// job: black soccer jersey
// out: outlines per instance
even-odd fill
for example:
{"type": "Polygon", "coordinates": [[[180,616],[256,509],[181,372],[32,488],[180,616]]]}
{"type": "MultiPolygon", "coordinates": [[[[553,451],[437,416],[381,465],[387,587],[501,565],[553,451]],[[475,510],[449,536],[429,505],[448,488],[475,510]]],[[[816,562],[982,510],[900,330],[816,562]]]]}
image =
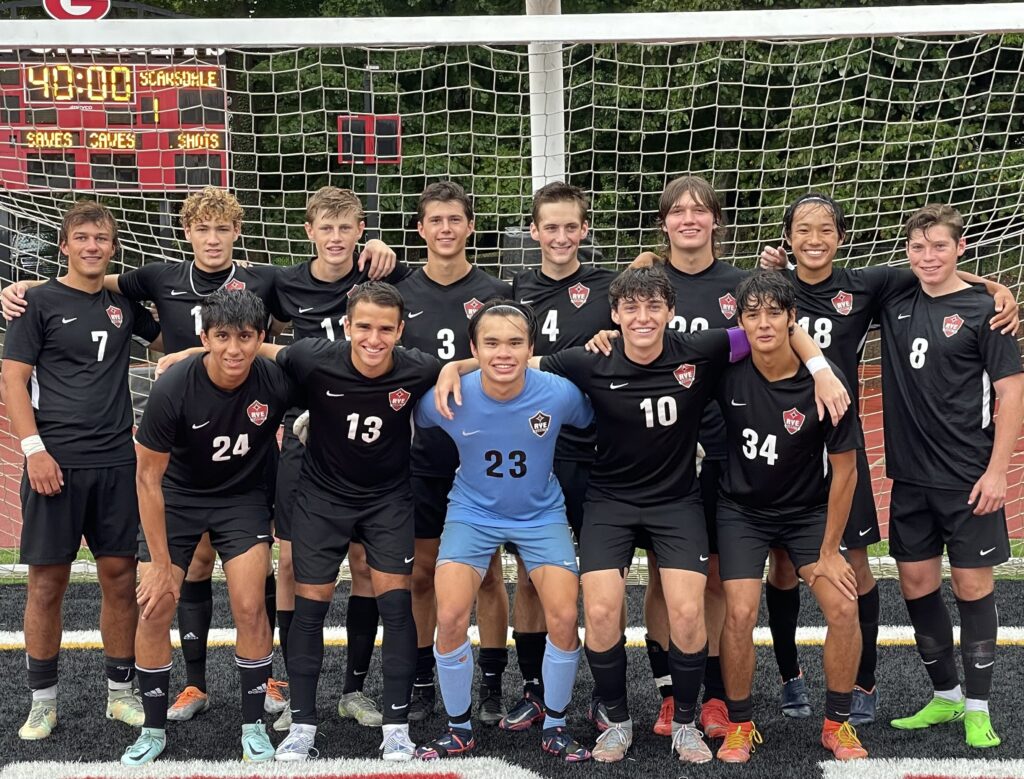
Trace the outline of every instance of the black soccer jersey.
{"type": "MultiPolygon", "coordinates": [[[[358,270],[358,265],[354,262],[352,271],[344,277],[332,282],[319,281],[311,271],[312,259],[295,265],[279,269],[276,280],[271,312],[279,321],[292,321],[295,341],[305,338],[325,338],[332,341],[344,339],[344,322],[348,297],[356,286],[369,280],[368,272],[358,270]]],[[[394,285],[411,273],[411,269],[400,262],[384,281],[394,285]]]]}
{"type": "Polygon", "coordinates": [[[916,278],[909,269],[884,266],[871,266],[857,269],[834,267],[829,278],[815,284],[804,283],[794,272],[786,271],[796,290],[797,318],[798,324],[809,333],[828,359],[837,365],[849,384],[853,408],[859,408],[859,365],[869,330],[884,298],[918,284],[916,278]]]}
{"type": "Polygon", "coordinates": [[[211,274],[198,269],[193,262],[155,262],[120,275],[118,281],[121,292],[130,299],[138,301],[147,300],[155,303],[159,316],[165,352],[170,353],[201,345],[200,305],[205,297],[220,289],[237,290],[247,289],[261,299],[270,312],[272,307],[276,268],[272,266],[257,265],[246,267],[233,263],[229,269],[211,274]]]}
{"type": "Polygon", "coordinates": [[[986,292],[974,287],[932,298],[917,285],[887,298],[881,313],[883,349],[883,408],[887,475],[893,479],[940,489],[970,489],[987,468],[994,438],[992,382],[1021,372],[1021,357],[1015,337],[990,330],[989,320],[994,314],[994,301],[986,292]]]}
{"type": "Polygon", "coordinates": [[[411,415],[416,403],[436,382],[442,363],[437,358],[414,349],[396,348],[393,353],[394,366],[386,375],[372,379],[364,376],[353,366],[350,342],[332,342],[317,338],[301,340],[278,353],[277,362],[305,390],[310,414],[309,435],[303,461],[303,475],[319,488],[348,501],[365,501],[409,491],[411,415]]]}
{"type": "Polygon", "coordinates": [[[131,437],[133,418],[128,379],[131,340],[134,333],[149,342],[159,334],[159,328],[147,311],[120,295],[104,290],[91,294],[71,287],[54,279],[25,291],[28,304],[25,314],[9,323],[5,338],[4,358],[34,366],[29,391],[38,432],[51,456],[64,468],[97,468],[135,463],[135,457],[131,437]]]}
{"type": "MultiPolygon", "coordinates": [[[[513,297],[520,302],[531,306],[536,314],[539,326],[534,351],[536,355],[552,354],[567,348],[584,345],[597,331],[617,328],[611,319],[608,295],[609,286],[616,275],[613,271],[588,265],[582,265],[575,273],[561,280],[555,280],[544,275],[540,269],[529,269],[517,274],[513,281],[513,297]]],[[[585,431],[566,426],[562,429],[556,449],[555,459],[592,462],[595,456],[596,430],[593,426],[585,431]]]]}
{"type": "MultiPolygon", "coordinates": [[[[405,327],[402,338],[402,345],[439,357],[444,362],[469,358],[471,353],[468,335],[468,321],[489,299],[511,297],[511,286],[475,267],[466,276],[450,285],[441,285],[432,280],[419,268],[396,285],[405,300],[405,327]]],[[[428,428],[416,431],[412,444],[412,473],[421,476],[451,477],[458,465],[457,450],[449,437],[441,429],[428,428]]]]}
{"type": "MultiPolygon", "coordinates": [[[[835,427],[827,413],[823,421],[818,421],[813,377],[802,364],[793,377],[773,382],[766,380],[749,358],[727,367],[719,384],[717,395],[727,429],[728,459],[721,483],[721,493],[756,517],[781,521],[794,516],[806,516],[807,511],[827,505],[830,480],[826,453],[837,453],[863,448],[863,437],[857,415],[850,409],[835,427]]],[[[846,383],[839,369],[833,363],[832,370],[846,383]]]]}
{"type": "Polygon", "coordinates": [[[639,365],[626,357],[621,339],[614,343],[611,357],[588,353],[581,346],[542,358],[541,368],[568,378],[589,396],[594,409],[597,426],[597,453],[587,492],[588,499],[605,498],[641,507],[667,504],[685,497],[697,490],[694,460],[698,438],[697,420],[711,397],[721,372],[730,359],[730,337],[724,329],[688,334],[666,332],[662,354],[649,365],[639,365]]]}
{"type": "Polygon", "coordinates": [[[267,453],[277,446],[276,434],[283,415],[294,399],[294,386],[283,370],[271,361],[257,356],[245,382],[234,390],[222,390],[211,381],[204,361],[209,355],[196,354],[174,365],[154,384],[136,438],[138,443],[156,452],[170,453],[170,460],[163,481],[164,499],[168,505],[206,507],[225,505],[268,505],[267,453]]]}
{"type": "MultiPolygon", "coordinates": [[[[748,272],[720,260],[715,260],[707,269],[695,274],[683,273],[666,262],[664,268],[676,292],[675,316],[669,324],[669,328],[682,332],[696,332],[712,328],[730,328],[738,325],[738,307],[734,292],[740,281],[747,276],[748,272]]],[[[712,401],[705,410],[702,418],[699,440],[709,459],[724,460],[726,456],[725,431],[720,412],[712,401]]]]}

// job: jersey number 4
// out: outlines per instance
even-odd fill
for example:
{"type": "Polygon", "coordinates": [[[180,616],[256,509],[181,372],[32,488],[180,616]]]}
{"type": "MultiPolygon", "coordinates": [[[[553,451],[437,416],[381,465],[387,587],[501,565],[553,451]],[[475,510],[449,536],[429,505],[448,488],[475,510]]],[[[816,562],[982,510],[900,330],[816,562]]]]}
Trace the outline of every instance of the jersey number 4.
{"type": "MultiPolygon", "coordinates": [[[[506,471],[511,478],[522,478],[527,474],[526,453],[520,450],[513,450],[508,453],[507,457],[509,465],[506,471]]],[[[486,470],[486,475],[495,478],[503,478],[505,474],[499,471],[506,457],[502,452],[495,450],[489,450],[483,455],[489,464],[486,470]]]]}

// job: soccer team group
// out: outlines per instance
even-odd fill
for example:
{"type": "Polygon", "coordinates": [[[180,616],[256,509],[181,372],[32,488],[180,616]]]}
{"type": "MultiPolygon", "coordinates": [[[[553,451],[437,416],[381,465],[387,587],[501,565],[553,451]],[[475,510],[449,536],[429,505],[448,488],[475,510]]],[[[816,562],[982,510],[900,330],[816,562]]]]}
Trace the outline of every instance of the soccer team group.
{"type": "Polygon", "coordinates": [[[881,326],[887,474],[892,478],[889,547],[934,696],[917,712],[890,722],[909,731],[961,720],[971,747],[997,747],[988,707],[998,633],[992,569],[1011,554],[1004,512],[1009,464],[1024,412],[1016,301],[1006,287],[956,270],[966,247],[962,218],[947,206],[925,206],[905,222],[908,268],[834,266],[847,226],[841,205],[823,194],[806,193],[785,211],[785,248],[765,247],[758,272],[743,271],[718,258],[725,219],[719,197],[706,180],[686,175],[667,183],[658,208],[665,256],[642,255],[621,274],[579,261],[589,205],[579,188],[553,182],[534,194],[531,231],[543,259],[507,284],[470,265],[465,251],[475,223],[471,199],[452,181],[428,185],[418,202],[417,223],[428,252],[425,266],[411,270],[380,240],[356,249],[364,228],[362,205],[350,191],[325,186],[308,201],[305,227],[317,256],[288,267],[247,266],[232,260],[244,213],[233,195],[211,187],[186,198],[180,215],[193,260],[151,263],[119,275],[106,274],[117,247],[117,222],[103,205],[82,200],[66,211],[59,235],[67,274],[45,282],[11,284],[2,293],[7,326],[0,390],[23,455],[21,560],[30,566],[24,632],[32,704],[20,738],[45,739],[56,725],[61,604],[83,535],[97,562],[109,717],[142,729],[121,762],[142,766],[166,750],[168,721],[189,720],[209,708],[205,669],[215,555],[222,560],[235,627],[244,760],[299,761],[314,754],[325,623],[342,560],[348,557],[353,582],[345,616],[348,650],[339,715],[382,730],[383,759],[438,759],[475,750],[470,612],[480,616],[476,720],[514,732],[541,726],[541,749],[564,761],[622,761],[634,738],[626,685],[625,575],[638,549],[647,550],[650,579],[645,598],[648,657],[663,701],[654,727],[682,762],[746,762],[762,739],[753,721],[754,632],[766,560],[769,619],[787,717],[812,715],[796,645],[800,578],[811,589],[827,621],[823,746],[841,760],[867,756],[855,727],[875,722],[879,597],[866,554],[880,533],[858,412],[858,367],[869,327],[881,326]],[[128,372],[133,338],[165,353],[134,438],[128,372]],[[499,551],[515,553],[519,571],[511,622],[524,688],[508,710],[503,697],[509,611],[499,551]],[[591,749],[568,732],[566,715],[584,652],[595,682],[587,716],[599,733],[591,749]],[[956,667],[951,617],[941,597],[942,555],[947,554],[960,618],[964,689],[956,667]],[[415,745],[408,729],[435,709],[435,672],[449,721],[443,733],[415,745]],[[379,622],[383,625],[381,707],[363,693],[379,622]],[[176,614],[188,685],[172,699],[170,629],[176,614]],[[288,683],[271,675],[276,625],[288,683]],[[295,336],[287,347],[271,343],[288,322],[295,336]],[[263,720],[288,733],[275,749],[263,720]],[[585,631],[580,641],[577,605],[582,584],[585,631]]]}

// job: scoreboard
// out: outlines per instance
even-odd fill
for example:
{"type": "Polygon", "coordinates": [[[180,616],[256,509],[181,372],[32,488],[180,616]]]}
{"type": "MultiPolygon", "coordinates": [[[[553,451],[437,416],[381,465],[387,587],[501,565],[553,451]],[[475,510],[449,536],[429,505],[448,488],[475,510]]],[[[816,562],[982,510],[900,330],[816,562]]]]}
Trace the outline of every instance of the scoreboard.
{"type": "Polygon", "coordinates": [[[64,60],[58,63],[42,62],[0,63],[0,190],[147,191],[186,191],[209,185],[227,187],[229,140],[224,66],[208,64],[150,64],[64,60]]]}

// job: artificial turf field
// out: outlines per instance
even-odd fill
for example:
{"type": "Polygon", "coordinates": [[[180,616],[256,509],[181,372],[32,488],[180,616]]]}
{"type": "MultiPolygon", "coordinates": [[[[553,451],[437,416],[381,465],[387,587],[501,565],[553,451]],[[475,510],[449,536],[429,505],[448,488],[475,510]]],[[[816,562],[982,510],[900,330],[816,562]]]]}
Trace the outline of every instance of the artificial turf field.
{"type": "MultiPolygon", "coordinates": [[[[765,741],[746,766],[729,766],[716,762],[703,766],[681,765],[669,751],[669,739],[655,736],[650,731],[659,703],[643,648],[629,648],[629,690],[636,737],[628,760],[616,765],[564,765],[539,750],[539,730],[517,735],[477,726],[479,756],[498,757],[550,778],[594,772],[603,777],[783,777],[820,777],[827,753],[817,744],[824,698],[820,646],[801,646],[802,664],[810,685],[815,717],[803,721],[784,720],[777,708],[778,680],[770,647],[758,647],[758,671],[755,681],[755,719],[765,741]]],[[[888,718],[908,713],[924,703],[931,688],[913,645],[881,646],[878,675],[882,698],[879,723],[859,730],[872,758],[971,758],[965,776],[1024,776],[994,762],[1024,757],[1024,731],[1016,714],[1024,701],[1024,646],[1000,646],[993,690],[993,723],[1003,739],[1003,746],[983,753],[966,747],[959,723],[916,733],[897,732],[887,725],[888,718]]],[[[43,742],[21,742],[15,734],[28,709],[22,650],[0,650],[0,685],[6,705],[0,708],[0,764],[29,761],[112,761],[134,740],[135,731],[103,717],[105,691],[101,651],[94,649],[70,649],[62,652],[57,729],[43,742]]],[[[238,761],[240,755],[237,675],[230,646],[211,648],[208,675],[211,710],[190,723],[169,723],[167,749],[162,760],[238,761]]],[[[328,646],[318,701],[322,720],[316,741],[321,758],[374,757],[380,732],[340,720],[334,711],[343,678],[344,646],[328,646]]],[[[71,584],[65,606],[65,630],[90,630],[96,628],[98,590],[96,584],[71,584]]],[[[1002,626],[1024,626],[1024,581],[999,581],[996,592],[1002,626]]],[[[583,716],[592,681],[584,661],[580,668],[574,705],[569,712],[569,729],[590,746],[597,734],[583,716]]],[[[0,585],[0,631],[20,631],[24,586],[0,585]]],[[[882,625],[906,625],[906,613],[895,581],[881,581],[882,625]]],[[[418,742],[434,737],[445,727],[440,710],[425,723],[412,726],[412,738],[418,742]]],[[[231,627],[222,584],[215,586],[214,627],[231,627]]],[[[513,649],[506,678],[506,704],[513,703],[521,683],[513,649]]],[[[642,588],[629,588],[629,625],[641,625],[642,588]]],[[[805,589],[801,625],[820,625],[821,617],[805,589]]],[[[327,623],[342,625],[346,586],[340,585],[327,623]]],[[[366,693],[380,700],[379,654],[367,678],[366,693]]],[[[886,775],[933,777],[952,775],[924,765],[921,771],[886,775]]],[[[183,674],[179,656],[171,684],[174,693],[182,688],[183,674]]],[[[857,777],[874,776],[865,764],[857,777]]],[[[283,676],[280,658],[275,658],[275,672],[283,676]]],[[[284,736],[271,731],[275,744],[284,736]]],[[[255,767],[246,776],[260,775],[255,767]]]]}

